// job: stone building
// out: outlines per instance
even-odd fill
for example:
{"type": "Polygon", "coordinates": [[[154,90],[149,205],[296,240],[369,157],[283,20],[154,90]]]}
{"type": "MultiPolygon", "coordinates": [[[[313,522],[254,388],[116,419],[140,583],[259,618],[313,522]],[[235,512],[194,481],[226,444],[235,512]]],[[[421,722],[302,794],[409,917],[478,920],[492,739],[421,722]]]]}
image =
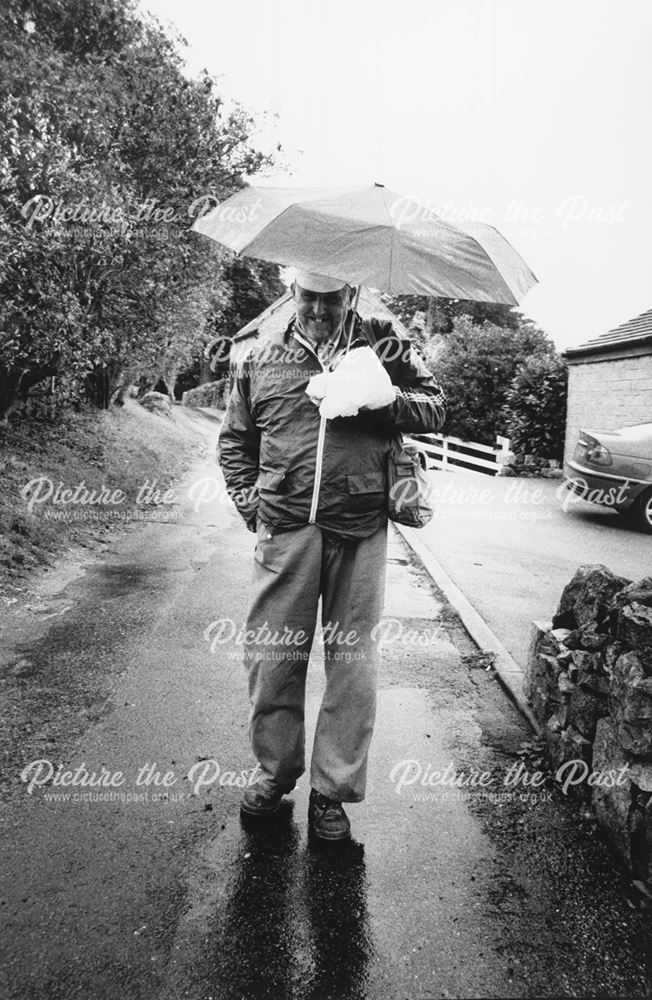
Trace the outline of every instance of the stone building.
{"type": "Polygon", "coordinates": [[[591,430],[613,430],[625,426],[643,423],[652,423],[652,308],[646,312],[576,348],[567,350],[564,355],[569,365],[568,408],[566,426],[565,457],[572,457],[580,429],[591,430]]]}

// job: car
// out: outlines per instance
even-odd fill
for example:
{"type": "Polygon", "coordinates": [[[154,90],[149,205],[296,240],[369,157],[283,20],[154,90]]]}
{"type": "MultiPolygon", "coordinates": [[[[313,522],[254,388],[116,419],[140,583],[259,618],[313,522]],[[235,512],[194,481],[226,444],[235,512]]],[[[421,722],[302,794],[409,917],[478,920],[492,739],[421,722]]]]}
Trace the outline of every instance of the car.
{"type": "Polygon", "coordinates": [[[588,501],[610,507],[621,513],[629,513],[641,530],[652,533],[652,422],[630,426],[607,432],[580,430],[577,444],[572,458],[564,462],[564,484],[571,492],[588,501]]]}

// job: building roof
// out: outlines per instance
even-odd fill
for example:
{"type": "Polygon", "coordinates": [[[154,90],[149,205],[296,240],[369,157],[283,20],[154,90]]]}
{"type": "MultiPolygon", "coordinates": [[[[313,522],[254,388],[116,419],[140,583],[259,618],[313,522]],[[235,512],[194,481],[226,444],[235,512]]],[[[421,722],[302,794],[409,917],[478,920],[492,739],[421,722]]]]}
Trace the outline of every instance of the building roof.
{"type": "MultiPolygon", "coordinates": [[[[272,321],[274,328],[278,325],[283,325],[279,321],[278,311],[287,303],[292,300],[292,293],[288,290],[257,316],[240,329],[233,337],[233,342],[238,342],[246,339],[270,327],[270,321],[272,321]]],[[[292,310],[290,310],[285,326],[287,326],[292,310]]],[[[289,310],[285,309],[283,314],[289,310]]]]}
{"type": "Polygon", "coordinates": [[[570,359],[576,356],[586,355],[605,351],[616,352],[621,348],[652,344],[652,309],[645,312],[583,344],[564,352],[564,356],[570,359]]]}

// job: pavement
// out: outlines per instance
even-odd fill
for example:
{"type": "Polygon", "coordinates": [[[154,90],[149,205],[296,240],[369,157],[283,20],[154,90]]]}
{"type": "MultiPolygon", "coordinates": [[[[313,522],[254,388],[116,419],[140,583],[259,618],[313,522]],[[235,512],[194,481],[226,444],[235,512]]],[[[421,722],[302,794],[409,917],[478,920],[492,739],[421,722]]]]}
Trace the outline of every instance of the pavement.
{"type": "Polygon", "coordinates": [[[455,610],[469,635],[481,651],[489,656],[491,667],[508,696],[538,736],[541,732],[541,725],[532,712],[525,693],[525,670],[516,661],[498,637],[454,582],[434,555],[432,550],[422,538],[416,529],[396,524],[396,530],[405,540],[450,604],[455,610]]]}
{"type": "MultiPolygon", "coordinates": [[[[302,779],[273,826],[253,829],[240,823],[239,800],[254,763],[248,746],[246,689],[236,632],[246,613],[253,538],[219,495],[220,477],[210,460],[192,469],[172,518],[132,527],[103,551],[59,567],[36,586],[30,603],[0,615],[0,677],[4,727],[0,893],[4,924],[0,992],[11,1000],[327,1000],[425,1000],[429,998],[554,997],[649,997],[649,931],[637,892],[618,869],[579,805],[544,774],[542,784],[531,784],[539,763],[530,728],[512,705],[445,595],[398,535],[390,544],[383,663],[366,801],[348,808],[354,837],[342,850],[316,851],[307,840],[308,782],[302,779]],[[64,773],[104,776],[102,785],[55,784],[64,773]],[[215,622],[235,623],[232,637],[215,643],[215,622]],[[218,486],[214,501],[198,503],[209,480],[218,486]],[[29,790],[28,777],[47,776],[47,760],[54,776],[29,790]]],[[[312,731],[322,688],[319,646],[308,669],[307,730],[312,731]]],[[[212,453],[215,424],[197,417],[212,453]]]]}

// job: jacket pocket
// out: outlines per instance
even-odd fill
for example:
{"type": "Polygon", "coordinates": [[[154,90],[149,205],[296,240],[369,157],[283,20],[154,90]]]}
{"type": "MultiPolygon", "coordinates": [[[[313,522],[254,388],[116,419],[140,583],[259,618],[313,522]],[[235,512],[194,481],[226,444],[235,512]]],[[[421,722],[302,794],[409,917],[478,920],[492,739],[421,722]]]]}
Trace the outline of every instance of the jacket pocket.
{"type": "Polygon", "coordinates": [[[258,477],[257,484],[259,491],[266,491],[274,493],[283,492],[285,487],[286,475],[285,470],[266,470],[260,469],[258,477]]]}
{"type": "Polygon", "coordinates": [[[346,502],[346,509],[349,514],[358,514],[362,515],[380,511],[386,506],[385,485],[385,475],[379,471],[354,474],[350,474],[346,476],[348,495],[346,502]]]}

